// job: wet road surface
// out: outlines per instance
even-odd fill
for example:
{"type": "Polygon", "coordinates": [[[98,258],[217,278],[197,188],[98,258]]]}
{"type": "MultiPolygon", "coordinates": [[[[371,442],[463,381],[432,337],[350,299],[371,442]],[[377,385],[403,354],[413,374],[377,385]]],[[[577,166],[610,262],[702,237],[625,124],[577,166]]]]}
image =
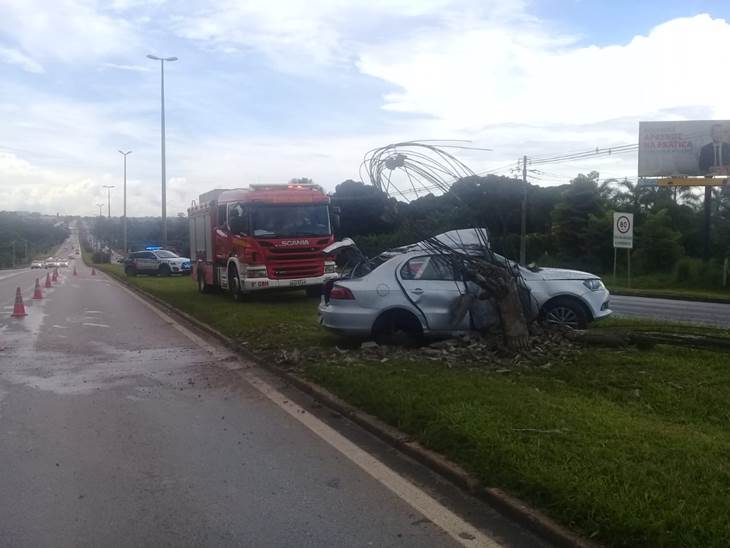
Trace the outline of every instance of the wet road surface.
{"type": "Polygon", "coordinates": [[[675,321],[688,322],[730,328],[730,304],[677,300],[627,296],[610,295],[611,308],[616,316],[624,317],[641,318],[663,321],[675,321]]]}
{"type": "MultiPolygon", "coordinates": [[[[30,307],[26,319],[11,319],[5,309],[0,324],[0,546],[403,546],[544,546],[536,538],[387,447],[342,418],[311,405],[311,401],[207,339],[200,345],[175,323],[103,275],[91,276],[89,269],[77,262],[78,278],[65,269],[61,281],[30,307]],[[263,393],[259,383],[274,385],[273,394],[263,393]]],[[[24,271],[0,280],[0,298],[11,305],[16,286],[21,286],[28,303],[37,271],[24,271]]]]}

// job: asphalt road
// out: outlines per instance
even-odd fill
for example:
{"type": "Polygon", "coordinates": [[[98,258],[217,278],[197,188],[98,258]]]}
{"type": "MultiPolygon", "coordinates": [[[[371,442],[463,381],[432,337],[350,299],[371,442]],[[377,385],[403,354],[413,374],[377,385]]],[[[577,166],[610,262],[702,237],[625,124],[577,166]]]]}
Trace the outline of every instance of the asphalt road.
{"type": "Polygon", "coordinates": [[[611,295],[611,308],[616,316],[623,317],[642,318],[666,321],[674,321],[689,322],[730,328],[730,304],[688,301],[639,297],[611,295]]]}
{"type": "Polygon", "coordinates": [[[91,276],[89,268],[77,263],[79,277],[72,276],[73,264],[39,302],[29,300],[38,271],[0,272],[0,298],[5,305],[0,323],[0,547],[127,546],[363,546],[545,546],[541,542],[482,503],[466,495],[335,414],[315,405],[306,397],[148,305],[102,274],[91,276]],[[29,308],[26,319],[10,319],[15,289],[20,286],[29,308]]]}

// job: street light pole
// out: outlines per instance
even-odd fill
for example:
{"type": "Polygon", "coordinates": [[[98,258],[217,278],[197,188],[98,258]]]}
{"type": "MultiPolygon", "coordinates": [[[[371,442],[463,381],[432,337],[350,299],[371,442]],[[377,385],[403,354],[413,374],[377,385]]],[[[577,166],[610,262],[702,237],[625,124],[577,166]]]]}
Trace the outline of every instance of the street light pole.
{"type": "Polygon", "coordinates": [[[172,62],[177,60],[177,57],[159,57],[148,54],[147,57],[153,60],[160,61],[161,73],[161,170],[162,210],[162,242],[164,246],[167,242],[166,204],[166,165],[165,142],[165,111],[164,88],[164,65],[165,61],[172,62]]]}
{"type": "Polygon", "coordinates": [[[119,153],[123,155],[124,169],[123,197],[123,252],[125,256],[128,251],[127,240],[127,170],[127,156],[133,152],[131,151],[123,152],[122,150],[118,150],[119,153]]]}
{"type": "Polygon", "coordinates": [[[103,203],[96,203],[97,207],[99,207],[99,217],[102,217],[102,211],[103,203]]]}
{"type": "Polygon", "coordinates": [[[110,191],[113,187],[114,189],[116,187],[112,185],[103,185],[103,188],[107,189],[108,199],[108,218],[110,218],[110,191]]]}
{"type": "Polygon", "coordinates": [[[522,177],[523,181],[521,211],[521,232],[520,241],[519,258],[520,264],[525,265],[526,263],[526,232],[527,210],[527,197],[528,193],[527,172],[527,156],[525,154],[522,160],[522,177]]]}

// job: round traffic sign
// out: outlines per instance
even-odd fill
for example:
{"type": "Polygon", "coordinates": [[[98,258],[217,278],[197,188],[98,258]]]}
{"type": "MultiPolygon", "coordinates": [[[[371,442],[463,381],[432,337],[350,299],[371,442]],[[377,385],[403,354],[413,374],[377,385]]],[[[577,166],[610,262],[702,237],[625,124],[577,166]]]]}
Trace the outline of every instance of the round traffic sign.
{"type": "Polygon", "coordinates": [[[621,215],[623,216],[618,217],[616,221],[617,230],[622,234],[628,233],[631,228],[631,222],[627,216],[621,215]]]}

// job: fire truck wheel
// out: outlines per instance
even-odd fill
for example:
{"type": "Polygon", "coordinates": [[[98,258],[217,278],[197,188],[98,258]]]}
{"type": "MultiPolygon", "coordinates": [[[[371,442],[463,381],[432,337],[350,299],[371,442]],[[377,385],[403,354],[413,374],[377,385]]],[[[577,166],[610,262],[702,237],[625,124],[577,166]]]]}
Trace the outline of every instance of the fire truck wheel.
{"type": "Polygon", "coordinates": [[[234,301],[240,302],[244,300],[244,295],[241,290],[241,284],[239,276],[236,267],[232,265],[229,267],[228,280],[229,290],[234,301]]]}

